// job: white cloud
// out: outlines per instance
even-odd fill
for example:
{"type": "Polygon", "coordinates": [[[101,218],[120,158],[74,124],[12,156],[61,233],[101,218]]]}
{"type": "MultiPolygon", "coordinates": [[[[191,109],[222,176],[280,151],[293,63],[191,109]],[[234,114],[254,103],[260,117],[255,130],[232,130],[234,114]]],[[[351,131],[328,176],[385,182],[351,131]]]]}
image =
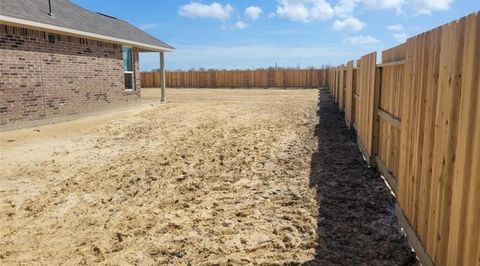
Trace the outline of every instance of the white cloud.
{"type": "Polygon", "coordinates": [[[416,14],[429,14],[434,11],[448,10],[454,0],[339,0],[336,5],[332,5],[326,0],[277,0],[276,16],[294,21],[306,22],[319,21],[324,21],[334,17],[345,18],[351,17],[355,14],[358,7],[360,5],[368,10],[395,10],[397,14],[401,14],[407,11],[416,14]]]}
{"type": "Polygon", "coordinates": [[[405,2],[408,0],[364,0],[364,2],[367,8],[374,9],[395,9],[398,13],[402,12],[402,6],[407,3],[405,2]]]}
{"type": "Polygon", "coordinates": [[[348,37],[344,39],[344,42],[352,44],[374,44],[379,43],[379,40],[369,35],[365,35],[367,36],[358,36],[348,37]]]}
{"type": "Polygon", "coordinates": [[[261,8],[257,6],[250,6],[245,9],[245,16],[250,19],[253,20],[257,20],[263,12],[261,8]]]}
{"type": "Polygon", "coordinates": [[[276,17],[276,14],[273,12],[269,12],[267,16],[267,18],[272,18],[276,17]]]}
{"type": "Polygon", "coordinates": [[[234,24],[234,28],[241,30],[244,29],[249,26],[249,24],[242,21],[238,21],[234,24]]]}
{"type": "Polygon", "coordinates": [[[365,28],[366,24],[358,19],[354,17],[349,17],[343,20],[335,20],[335,21],[333,25],[333,29],[336,31],[342,31],[346,30],[351,31],[359,31],[365,28]]]}
{"type": "Polygon", "coordinates": [[[171,59],[186,61],[203,61],[211,59],[215,60],[219,59],[223,60],[227,58],[229,60],[260,59],[275,57],[280,58],[288,58],[296,60],[300,58],[319,58],[327,56],[338,57],[336,56],[352,55],[353,51],[345,49],[337,45],[321,47],[313,46],[306,47],[302,46],[298,46],[286,47],[282,45],[267,44],[261,43],[254,43],[256,44],[232,46],[217,46],[195,45],[185,45],[187,46],[178,45],[176,53],[169,55],[171,59]],[[200,53],[197,51],[203,51],[200,53]]]}
{"type": "Polygon", "coordinates": [[[324,0],[278,0],[277,10],[276,13],[279,17],[288,19],[293,21],[308,22],[319,20],[327,20],[331,18],[335,15],[335,10],[329,3],[324,0]]]}
{"type": "Polygon", "coordinates": [[[392,24],[394,25],[387,26],[387,29],[391,31],[402,31],[404,30],[404,26],[400,24],[392,24]]]}
{"type": "Polygon", "coordinates": [[[413,8],[416,12],[418,14],[431,14],[432,11],[438,11],[449,10],[450,8],[450,4],[454,1],[452,0],[413,0],[413,8]]]}
{"type": "Polygon", "coordinates": [[[401,43],[405,42],[407,40],[408,36],[405,32],[400,32],[402,33],[397,33],[393,34],[393,38],[397,41],[401,43]]]}
{"type": "Polygon", "coordinates": [[[405,9],[412,10],[416,14],[429,14],[434,11],[438,11],[449,10],[451,5],[454,0],[363,0],[367,8],[372,9],[393,9],[397,11],[397,13],[402,13],[405,9]]]}
{"type": "Polygon", "coordinates": [[[207,18],[218,19],[224,21],[228,19],[233,11],[233,7],[228,4],[224,5],[214,2],[212,4],[208,5],[195,2],[190,2],[192,3],[181,6],[178,13],[182,16],[194,18],[207,18]]]}
{"type": "Polygon", "coordinates": [[[335,12],[337,16],[347,16],[351,14],[352,14],[360,0],[340,0],[340,1],[334,8],[335,12]]]}

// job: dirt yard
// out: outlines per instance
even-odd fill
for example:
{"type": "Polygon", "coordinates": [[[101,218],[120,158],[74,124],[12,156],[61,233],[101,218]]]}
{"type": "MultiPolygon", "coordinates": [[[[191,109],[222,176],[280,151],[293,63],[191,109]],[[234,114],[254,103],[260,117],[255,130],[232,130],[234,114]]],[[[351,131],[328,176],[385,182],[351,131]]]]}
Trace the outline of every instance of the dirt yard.
{"type": "Polygon", "coordinates": [[[393,199],[374,172],[364,166],[348,131],[344,129],[333,103],[325,102],[325,114],[317,113],[318,90],[184,90],[168,90],[168,105],[158,104],[159,90],[145,90],[143,101],[136,106],[52,125],[1,133],[0,176],[0,264],[83,265],[99,264],[108,265],[128,264],[143,265],[167,264],[214,265],[277,265],[290,264],[334,265],[414,265],[414,259],[393,215],[393,199]],[[338,151],[340,156],[332,157],[338,151]]]}
{"type": "Polygon", "coordinates": [[[309,188],[310,159],[317,146],[313,132],[316,122],[317,90],[169,90],[168,95],[169,104],[163,106],[157,102],[158,89],[144,92],[147,99],[137,107],[53,125],[6,132],[1,134],[0,219],[0,264],[34,263],[45,264],[116,264],[123,262],[130,264],[217,264],[282,263],[306,261],[314,257],[317,235],[316,229],[317,207],[314,188],[309,188]]]}

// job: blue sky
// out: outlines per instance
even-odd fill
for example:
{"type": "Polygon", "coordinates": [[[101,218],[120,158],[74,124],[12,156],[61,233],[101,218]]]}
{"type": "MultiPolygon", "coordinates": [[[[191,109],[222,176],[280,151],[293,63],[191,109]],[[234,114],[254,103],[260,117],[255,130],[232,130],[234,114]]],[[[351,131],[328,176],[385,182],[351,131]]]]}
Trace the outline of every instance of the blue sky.
{"type": "MultiPolygon", "coordinates": [[[[284,67],[319,67],[324,64],[337,65],[359,57],[371,51],[379,51],[400,44],[404,39],[479,10],[480,0],[261,0],[203,0],[199,1],[183,0],[137,0],[133,2],[126,0],[72,0],[76,3],[90,10],[104,13],[126,20],[158,38],[174,46],[178,51],[166,55],[166,65],[169,70],[199,68],[220,68],[224,69],[268,67],[277,65],[284,67]]],[[[148,70],[158,67],[158,54],[141,54],[141,69],[148,70]]]]}

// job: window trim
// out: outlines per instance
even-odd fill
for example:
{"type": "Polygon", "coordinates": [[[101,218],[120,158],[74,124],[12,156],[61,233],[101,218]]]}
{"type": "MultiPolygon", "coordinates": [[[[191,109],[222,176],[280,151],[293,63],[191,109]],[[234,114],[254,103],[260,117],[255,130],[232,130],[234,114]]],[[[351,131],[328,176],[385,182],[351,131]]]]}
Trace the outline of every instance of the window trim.
{"type": "Polygon", "coordinates": [[[123,70],[124,78],[124,91],[131,92],[136,90],[135,73],[134,53],[134,51],[133,47],[124,45],[122,45],[122,66],[123,70]],[[126,71],[125,68],[125,59],[123,56],[124,55],[123,50],[125,48],[129,48],[130,50],[131,63],[132,71],[126,71]],[[129,74],[131,75],[132,83],[132,88],[127,88],[125,80],[125,74],[129,74]]]}

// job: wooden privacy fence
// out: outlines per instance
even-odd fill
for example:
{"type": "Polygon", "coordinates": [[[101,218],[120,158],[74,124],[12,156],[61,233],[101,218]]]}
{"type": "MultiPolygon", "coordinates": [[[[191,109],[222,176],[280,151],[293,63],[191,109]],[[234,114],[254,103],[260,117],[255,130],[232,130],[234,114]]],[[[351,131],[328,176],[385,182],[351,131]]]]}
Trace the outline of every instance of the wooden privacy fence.
{"type": "MultiPolygon", "coordinates": [[[[172,88],[273,88],[277,87],[282,88],[292,87],[313,88],[317,88],[326,86],[327,80],[327,70],[319,69],[314,69],[298,70],[257,70],[235,71],[200,71],[166,72],[166,86],[172,88]]],[[[141,75],[141,86],[146,88],[151,87],[160,87],[160,72],[143,72],[141,75]]]]}
{"type": "Polygon", "coordinates": [[[393,189],[397,198],[397,215],[424,264],[449,265],[480,265],[480,16],[477,12],[468,16],[409,39],[402,45],[383,51],[381,63],[376,65],[377,55],[373,53],[360,57],[354,68],[353,62],[328,70],[328,86],[345,115],[346,122],[357,129],[359,147],[370,165],[377,167],[393,189]]]}

